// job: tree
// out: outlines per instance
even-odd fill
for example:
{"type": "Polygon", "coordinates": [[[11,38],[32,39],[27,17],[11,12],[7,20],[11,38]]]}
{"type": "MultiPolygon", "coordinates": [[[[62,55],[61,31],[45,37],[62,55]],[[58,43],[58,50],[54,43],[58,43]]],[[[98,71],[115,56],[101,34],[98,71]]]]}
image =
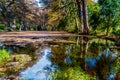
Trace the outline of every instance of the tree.
{"type": "Polygon", "coordinates": [[[88,34],[89,32],[88,20],[87,11],[86,0],[74,0],[76,1],[72,0],[53,0],[49,3],[52,4],[50,10],[51,8],[51,11],[49,10],[50,11],[48,15],[49,16],[48,19],[48,23],[52,23],[54,21],[54,23],[55,23],[57,27],[62,27],[63,25],[65,30],[66,28],[69,32],[69,28],[70,28],[70,32],[78,32],[78,34],[81,30],[81,33],[88,34]],[[60,23],[62,23],[67,23],[64,25],[60,23]],[[51,20],[52,22],[50,22],[51,20]]]}
{"type": "Polygon", "coordinates": [[[83,22],[84,30],[83,28],[84,34],[89,34],[89,29],[88,20],[87,9],[86,0],[82,0],[82,4],[83,16],[83,22]]]}
{"type": "Polygon", "coordinates": [[[88,34],[89,34],[89,28],[88,21],[87,8],[86,0],[80,0],[82,1],[77,0],[76,1],[78,8],[79,16],[81,20],[81,33],[88,34]]]}
{"type": "Polygon", "coordinates": [[[43,26],[43,23],[42,25],[40,24],[44,22],[42,21],[46,21],[42,18],[45,13],[44,10],[40,7],[39,7],[37,2],[35,1],[37,0],[1,0],[0,3],[0,21],[3,25],[4,23],[6,27],[5,28],[6,31],[9,29],[7,28],[12,29],[14,27],[15,27],[19,28],[20,32],[22,30],[28,30],[30,26],[43,26]],[[42,15],[41,12],[42,11],[44,12],[42,15]]]}
{"type": "Polygon", "coordinates": [[[92,1],[88,1],[87,5],[88,11],[88,16],[89,24],[91,31],[92,35],[94,32],[95,34],[98,33],[98,30],[101,31],[99,30],[101,26],[100,27],[101,23],[103,23],[100,18],[100,9],[99,4],[92,1]]]}
{"type": "Polygon", "coordinates": [[[100,8],[100,17],[103,23],[102,24],[101,28],[102,30],[106,30],[106,35],[108,36],[110,31],[114,30],[117,26],[118,27],[120,20],[120,0],[98,0],[98,1],[100,8]]]}

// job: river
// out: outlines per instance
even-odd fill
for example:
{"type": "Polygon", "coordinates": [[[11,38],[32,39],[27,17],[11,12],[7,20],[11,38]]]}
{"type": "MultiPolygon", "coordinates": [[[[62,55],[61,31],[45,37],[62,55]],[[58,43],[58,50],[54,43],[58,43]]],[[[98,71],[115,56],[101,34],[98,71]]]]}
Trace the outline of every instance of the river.
{"type": "Polygon", "coordinates": [[[118,48],[114,48],[115,44],[114,42],[108,40],[97,38],[78,37],[68,37],[67,40],[71,40],[77,42],[75,43],[51,43],[44,43],[36,47],[31,45],[31,46],[22,47],[14,46],[4,46],[0,48],[3,49],[3,48],[7,50],[12,54],[9,55],[16,54],[26,54],[31,56],[32,58],[31,62],[28,63],[25,68],[21,69],[18,71],[14,73],[4,73],[4,76],[14,75],[19,77],[22,80],[22,79],[29,80],[119,80],[120,78],[120,67],[119,63],[120,57],[119,59],[120,49],[118,48]]]}

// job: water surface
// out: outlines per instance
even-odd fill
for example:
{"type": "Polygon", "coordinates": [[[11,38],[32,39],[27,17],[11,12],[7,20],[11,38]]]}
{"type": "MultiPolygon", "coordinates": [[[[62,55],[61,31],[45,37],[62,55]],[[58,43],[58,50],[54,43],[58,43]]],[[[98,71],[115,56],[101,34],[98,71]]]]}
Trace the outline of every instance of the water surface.
{"type": "Polygon", "coordinates": [[[31,55],[32,57],[33,55],[33,59],[36,58],[36,60],[33,60],[34,62],[35,63],[30,66],[28,65],[25,69],[20,71],[18,76],[24,79],[29,80],[48,80],[46,79],[53,80],[77,80],[81,80],[79,77],[83,75],[77,75],[80,73],[82,73],[88,77],[90,79],[86,79],[83,77],[84,78],[83,80],[87,80],[91,79],[98,80],[112,80],[114,79],[119,80],[120,76],[120,65],[119,60],[120,49],[116,49],[112,47],[115,46],[114,42],[108,40],[98,39],[93,39],[95,38],[89,39],[85,37],[81,37],[75,38],[77,37],[73,37],[68,39],[76,42],[76,44],[66,43],[56,43],[52,44],[52,42],[50,43],[44,43],[48,45],[44,46],[42,45],[36,48],[32,47],[21,48],[15,47],[7,47],[6,49],[10,52],[15,52],[18,54],[22,53],[31,55]],[[69,74],[72,74],[73,77],[74,78],[69,78],[72,76],[69,74]],[[77,74],[73,74],[71,73],[74,72],[77,74]],[[77,78],[76,76],[79,76],[78,79],[77,78]],[[75,69],[77,71],[74,71],[75,69]],[[64,73],[65,75],[65,76],[63,75],[64,73]],[[54,74],[55,73],[57,74],[54,74]]]}

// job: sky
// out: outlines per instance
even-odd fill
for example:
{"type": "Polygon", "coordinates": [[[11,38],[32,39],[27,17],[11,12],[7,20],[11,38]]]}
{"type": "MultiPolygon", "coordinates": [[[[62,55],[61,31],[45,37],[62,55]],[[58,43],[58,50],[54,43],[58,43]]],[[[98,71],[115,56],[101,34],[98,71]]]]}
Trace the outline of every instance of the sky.
{"type": "Polygon", "coordinates": [[[99,0],[92,0],[96,2],[99,0]]]}
{"type": "MultiPolygon", "coordinates": [[[[41,7],[45,6],[43,5],[45,4],[41,2],[44,0],[35,0],[38,2],[38,6],[41,7]],[[42,3],[39,3],[40,2],[42,3]]],[[[96,2],[99,0],[92,0],[96,2]]]]}

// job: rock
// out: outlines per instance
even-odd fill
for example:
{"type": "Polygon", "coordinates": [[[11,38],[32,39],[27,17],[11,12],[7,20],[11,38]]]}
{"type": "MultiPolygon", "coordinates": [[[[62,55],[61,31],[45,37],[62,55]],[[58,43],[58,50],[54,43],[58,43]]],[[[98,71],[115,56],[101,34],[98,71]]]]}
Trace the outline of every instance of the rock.
{"type": "Polygon", "coordinates": [[[9,66],[15,66],[16,64],[16,66],[20,65],[20,62],[10,62],[6,65],[9,66]]]}
{"type": "Polygon", "coordinates": [[[23,80],[19,77],[14,75],[9,75],[11,76],[5,76],[1,78],[0,79],[1,80],[23,80]]]}
{"type": "Polygon", "coordinates": [[[16,78],[16,77],[17,76],[11,75],[6,79],[8,79],[12,80],[16,78]]]}
{"type": "Polygon", "coordinates": [[[6,68],[2,68],[4,67],[0,68],[0,72],[2,72],[6,71],[6,68]]]}

